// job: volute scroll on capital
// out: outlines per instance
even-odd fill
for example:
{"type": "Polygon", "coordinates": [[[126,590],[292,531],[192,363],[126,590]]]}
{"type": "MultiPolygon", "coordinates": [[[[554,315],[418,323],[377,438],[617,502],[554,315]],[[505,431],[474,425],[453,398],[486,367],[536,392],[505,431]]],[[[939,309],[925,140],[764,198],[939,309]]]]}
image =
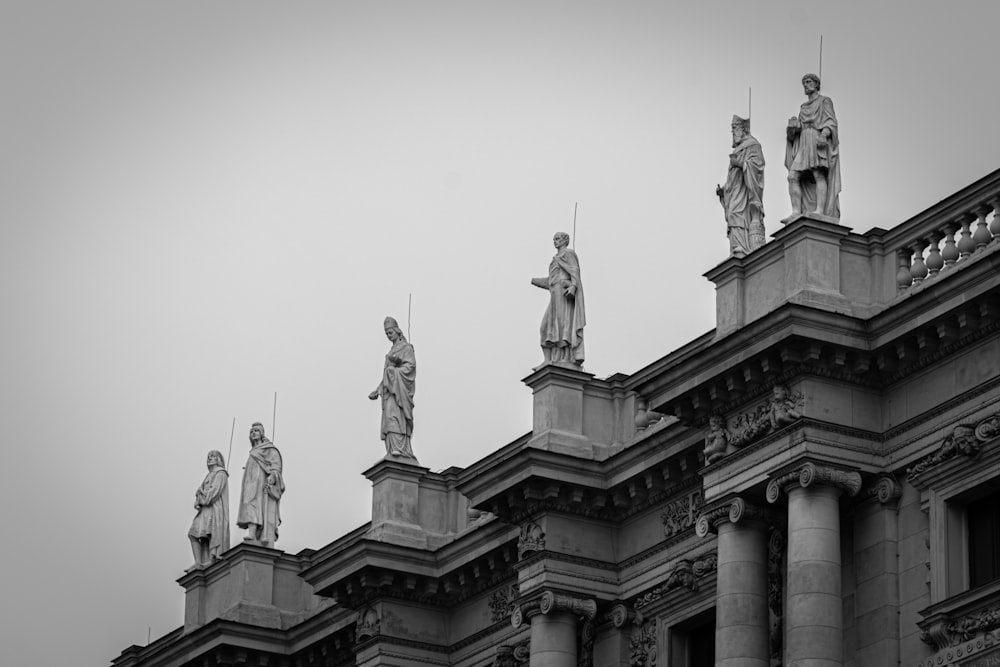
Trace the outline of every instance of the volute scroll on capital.
{"type": "Polygon", "coordinates": [[[866,485],[860,495],[862,500],[877,499],[879,503],[885,505],[899,498],[902,494],[902,490],[899,484],[890,476],[886,475],[882,475],[874,479],[871,483],[866,485]]]}
{"type": "Polygon", "coordinates": [[[595,600],[583,598],[563,593],[557,593],[550,591],[546,591],[541,595],[539,611],[546,615],[554,611],[565,611],[592,621],[596,617],[597,605],[595,600]]]}
{"type": "Polygon", "coordinates": [[[770,514],[766,509],[747,502],[743,497],[738,497],[702,512],[696,523],[696,534],[704,539],[710,532],[716,532],[719,525],[725,522],[736,524],[744,520],[754,520],[767,522],[770,518],[770,514]]]}
{"type": "Polygon", "coordinates": [[[771,479],[768,483],[766,490],[766,498],[769,503],[776,503],[783,491],[787,493],[788,489],[797,486],[804,489],[819,484],[835,487],[845,493],[850,497],[856,496],[861,489],[862,481],[860,473],[816,464],[808,462],[794,470],[783,474],[771,479]]]}

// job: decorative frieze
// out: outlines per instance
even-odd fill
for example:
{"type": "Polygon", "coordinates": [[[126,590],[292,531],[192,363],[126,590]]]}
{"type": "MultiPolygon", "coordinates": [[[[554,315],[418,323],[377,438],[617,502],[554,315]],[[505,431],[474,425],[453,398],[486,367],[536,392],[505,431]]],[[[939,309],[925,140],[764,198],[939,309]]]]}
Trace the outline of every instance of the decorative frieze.
{"type": "Polygon", "coordinates": [[[669,502],[665,505],[664,510],[660,515],[663,526],[665,537],[671,537],[693,526],[703,503],[703,492],[700,488],[676,500],[669,502]]]}
{"type": "Polygon", "coordinates": [[[858,472],[817,465],[811,462],[807,462],[800,467],[770,480],[766,489],[766,498],[769,503],[775,503],[786,488],[797,485],[804,489],[816,484],[821,484],[835,487],[841,490],[850,497],[856,496],[861,489],[861,477],[858,472]]]}
{"type": "Polygon", "coordinates": [[[774,430],[780,429],[795,422],[802,417],[800,408],[805,402],[805,396],[798,392],[790,392],[784,385],[778,385],[772,388],[772,398],[751,411],[740,414],[728,421],[721,415],[714,415],[709,418],[709,427],[706,435],[704,452],[707,463],[711,464],[720,460],[734,451],[748,445],[774,430]]]}
{"type": "Polygon", "coordinates": [[[680,560],[668,574],[664,582],[641,595],[634,601],[633,606],[637,611],[655,602],[671,591],[682,587],[696,593],[699,588],[698,579],[705,576],[717,568],[717,554],[711,553],[694,560],[684,559],[680,560]]]}
{"type": "Polygon", "coordinates": [[[974,458],[980,454],[984,443],[993,439],[1000,435],[1000,413],[995,413],[973,425],[969,424],[959,424],[954,427],[951,434],[945,437],[938,449],[929,455],[921,459],[906,471],[907,477],[911,481],[922,473],[952,458],[959,456],[974,458]]]}
{"type": "Polygon", "coordinates": [[[519,592],[519,588],[517,583],[512,583],[505,587],[493,592],[488,599],[487,603],[491,611],[491,619],[494,623],[502,621],[508,618],[513,611],[519,592]]]}
{"type": "Polygon", "coordinates": [[[535,522],[529,521],[522,526],[517,545],[519,559],[523,559],[528,554],[545,550],[545,534],[535,522]]]}
{"type": "Polygon", "coordinates": [[[921,633],[920,637],[922,641],[937,649],[941,649],[971,640],[978,635],[1000,627],[1000,607],[992,607],[973,614],[961,617],[953,621],[933,624],[921,633]]]}

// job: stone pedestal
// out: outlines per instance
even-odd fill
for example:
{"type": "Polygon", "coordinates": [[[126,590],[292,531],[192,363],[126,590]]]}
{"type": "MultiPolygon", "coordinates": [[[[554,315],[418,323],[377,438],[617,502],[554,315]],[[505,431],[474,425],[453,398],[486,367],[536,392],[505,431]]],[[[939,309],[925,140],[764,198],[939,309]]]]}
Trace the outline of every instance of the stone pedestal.
{"type": "Polygon", "coordinates": [[[698,535],[704,537],[712,528],[718,533],[717,558],[715,661],[716,667],[770,667],[768,587],[768,527],[764,510],[747,503],[740,497],[717,504],[703,512],[696,527],[698,535]]]}
{"type": "Polygon", "coordinates": [[[370,538],[379,541],[426,549],[428,545],[427,531],[421,527],[420,506],[420,481],[430,470],[405,460],[386,458],[363,473],[373,484],[372,512],[370,538]]]}
{"type": "Polygon", "coordinates": [[[605,380],[595,380],[593,374],[562,365],[547,364],[540,367],[522,381],[533,390],[533,415],[531,447],[584,458],[601,460],[623,448],[623,427],[627,421],[630,432],[634,431],[635,407],[633,397],[626,397],[620,386],[605,380]]]}
{"type": "Polygon", "coordinates": [[[717,314],[716,337],[721,338],[767,314],[783,303],[791,302],[829,311],[857,316],[863,314],[872,301],[868,289],[871,278],[870,258],[865,247],[847,243],[851,230],[824,216],[805,214],[790,220],[787,226],[774,233],[772,243],[745,257],[732,257],[705,274],[716,286],[717,314]],[[842,273],[842,266],[848,270],[847,274],[842,273]]]}

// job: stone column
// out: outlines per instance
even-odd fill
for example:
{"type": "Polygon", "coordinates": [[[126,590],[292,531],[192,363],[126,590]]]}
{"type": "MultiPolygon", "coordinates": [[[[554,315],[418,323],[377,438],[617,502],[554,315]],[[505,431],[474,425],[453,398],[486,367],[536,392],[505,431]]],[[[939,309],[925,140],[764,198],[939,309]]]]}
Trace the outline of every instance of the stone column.
{"type": "Polygon", "coordinates": [[[715,655],[716,667],[770,667],[769,634],[768,579],[768,528],[765,511],[747,503],[740,497],[703,512],[696,525],[697,534],[703,538],[712,530],[718,533],[715,655]]]}
{"type": "Polygon", "coordinates": [[[788,667],[843,667],[843,622],[842,609],[840,515],[839,498],[842,492],[854,497],[860,489],[861,479],[857,473],[807,463],[795,470],[772,479],[767,486],[767,500],[772,503],[778,500],[783,488],[788,496],[787,560],[785,663],[788,667]]]}
{"type": "Polygon", "coordinates": [[[530,620],[531,630],[529,667],[577,667],[577,624],[580,617],[593,619],[596,614],[596,601],[546,591],[539,597],[517,606],[511,618],[512,624],[515,628],[521,626],[526,615],[530,620]]]}

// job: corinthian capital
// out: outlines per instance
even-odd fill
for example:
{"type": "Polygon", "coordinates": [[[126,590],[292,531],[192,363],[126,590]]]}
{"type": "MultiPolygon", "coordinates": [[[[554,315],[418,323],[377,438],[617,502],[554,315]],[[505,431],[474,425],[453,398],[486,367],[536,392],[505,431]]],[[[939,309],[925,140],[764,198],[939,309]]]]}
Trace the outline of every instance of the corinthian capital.
{"type": "Polygon", "coordinates": [[[769,503],[775,503],[780,497],[782,492],[796,486],[804,488],[820,484],[834,487],[842,491],[851,497],[857,495],[861,488],[862,481],[859,473],[807,462],[795,470],[783,474],[771,479],[767,485],[766,498],[769,503]]]}

